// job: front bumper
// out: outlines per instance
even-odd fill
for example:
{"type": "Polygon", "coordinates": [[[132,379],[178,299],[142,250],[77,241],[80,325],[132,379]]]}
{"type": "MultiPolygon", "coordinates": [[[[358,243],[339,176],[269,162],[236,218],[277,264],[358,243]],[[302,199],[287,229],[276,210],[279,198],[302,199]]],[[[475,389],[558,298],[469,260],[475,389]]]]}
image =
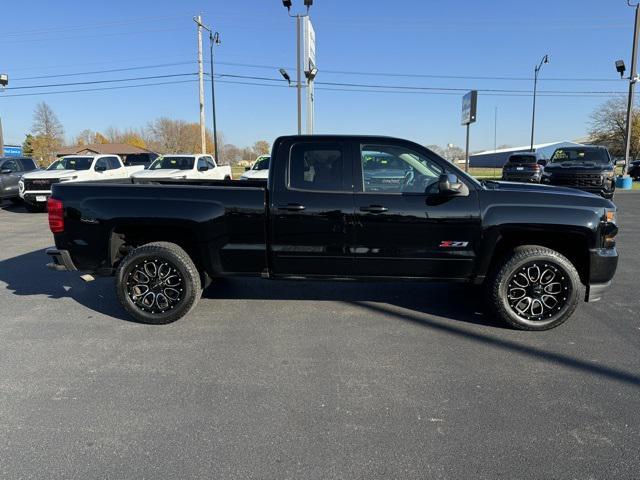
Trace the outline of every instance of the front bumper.
{"type": "Polygon", "coordinates": [[[67,250],[59,250],[55,247],[51,247],[46,250],[46,254],[52,257],[53,262],[47,264],[48,268],[58,271],[77,271],[77,269],[73,262],[69,253],[67,250]]]}
{"type": "Polygon", "coordinates": [[[585,301],[592,302],[600,300],[604,292],[609,289],[617,268],[618,260],[618,254],[615,248],[590,249],[590,260],[589,283],[586,288],[585,301]]]}
{"type": "Polygon", "coordinates": [[[22,199],[26,202],[33,205],[46,205],[48,199],[51,195],[51,191],[45,191],[41,192],[25,192],[21,194],[22,199]]]}

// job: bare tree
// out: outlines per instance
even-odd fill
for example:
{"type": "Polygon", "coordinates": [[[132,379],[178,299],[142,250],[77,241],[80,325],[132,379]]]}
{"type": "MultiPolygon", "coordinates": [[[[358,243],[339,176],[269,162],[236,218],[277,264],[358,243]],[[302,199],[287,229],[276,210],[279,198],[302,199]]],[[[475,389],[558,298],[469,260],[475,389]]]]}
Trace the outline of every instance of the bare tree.
{"type": "MultiPolygon", "coordinates": [[[[626,148],[626,116],[627,100],[623,97],[619,97],[607,101],[596,109],[591,115],[589,134],[592,142],[606,146],[614,157],[624,157],[626,148]]],[[[640,135],[640,111],[635,107],[632,114],[632,127],[630,157],[634,159],[637,158],[640,151],[639,147],[640,135]]]]}
{"type": "Polygon", "coordinates": [[[271,147],[269,142],[265,140],[259,140],[254,143],[254,144],[252,148],[256,156],[261,155],[267,155],[270,153],[271,147]]]}
{"type": "Polygon", "coordinates": [[[32,132],[34,136],[33,143],[33,156],[42,164],[49,164],[55,157],[56,152],[60,149],[64,142],[64,130],[59,120],[49,105],[44,102],[40,102],[34,111],[33,119],[32,132]]]}
{"type": "Polygon", "coordinates": [[[76,145],[87,145],[93,143],[95,136],[95,132],[89,129],[84,129],[74,138],[73,143],[76,145]]]}

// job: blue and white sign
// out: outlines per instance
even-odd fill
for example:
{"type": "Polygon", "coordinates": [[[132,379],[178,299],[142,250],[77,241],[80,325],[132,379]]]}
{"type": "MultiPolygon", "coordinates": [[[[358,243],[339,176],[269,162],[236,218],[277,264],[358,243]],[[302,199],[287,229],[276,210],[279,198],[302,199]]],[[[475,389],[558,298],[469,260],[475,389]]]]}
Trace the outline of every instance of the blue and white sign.
{"type": "Polygon", "coordinates": [[[3,156],[10,157],[20,157],[23,155],[23,151],[21,146],[15,146],[5,145],[4,148],[3,156]]]}

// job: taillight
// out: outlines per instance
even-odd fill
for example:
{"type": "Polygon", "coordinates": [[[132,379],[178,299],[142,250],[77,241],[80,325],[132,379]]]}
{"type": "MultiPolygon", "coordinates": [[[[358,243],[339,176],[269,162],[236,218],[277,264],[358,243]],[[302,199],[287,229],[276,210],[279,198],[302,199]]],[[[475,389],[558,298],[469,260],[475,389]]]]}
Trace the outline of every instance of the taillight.
{"type": "Polygon", "coordinates": [[[536,163],[537,164],[533,164],[533,170],[535,171],[539,171],[541,169],[540,165],[536,163]]]}
{"type": "Polygon", "coordinates": [[[60,233],[64,231],[64,210],[62,201],[50,197],[47,202],[48,214],[48,218],[50,229],[52,233],[60,233]]]}

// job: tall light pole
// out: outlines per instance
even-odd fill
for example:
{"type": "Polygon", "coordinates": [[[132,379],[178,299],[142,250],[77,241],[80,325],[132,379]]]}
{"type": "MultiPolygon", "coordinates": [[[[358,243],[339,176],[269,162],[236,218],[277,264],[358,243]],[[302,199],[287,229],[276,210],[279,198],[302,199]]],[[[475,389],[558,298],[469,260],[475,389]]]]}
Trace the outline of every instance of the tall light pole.
{"type": "MultiPolygon", "coordinates": [[[[3,132],[1,118],[0,119],[0,156],[4,156],[4,145],[3,132]]],[[[4,90],[4,88],[8,85],[9,81],[8,79],[8,75],[0,73],[0,89],[4,90]]]]}
{"type": "Polygon", "coordinates": [[[309,8],[313,5],[313,0],[303,0],[307,10],[307,13],[303,15],[299,14],[293,15],[289,12],[292,6],[292,0],[282,0],[283,6],[287,9],[289,16],[296,19],[296,59],[297,79],[296,83],[297,93],[297,127],[298,135],[302,135],[302,78],[301,55],[301,23],[302,18],[308,16],[309,8]]]}
{"type": "Polygon", "coordinates": [[[534,141],[535,119],[536,104],[537,84],[538,75],[541,68],[543,64],[549,63],[548,55],[544,55],[539,64],[535,67],[534,76],[533,104],[532,113],[531,138],[530,151],[533,152],[534,141]]]}
{"type": "Polygon", "coordinates": [[[627,109],[626,118],[626,137],[625,160],[622,175],[623,177],[627,175],[630,159],[630,154],[632,138],[632,130],[633,110],[635,89],[635,85],[638,80],[637,69],[637,57],[638,35],[640,27],[640,3],[633,5],[627,0],[627,4],[631,7],[635,7],[635,23],[633,40],[631,66],[627,109]]]}

